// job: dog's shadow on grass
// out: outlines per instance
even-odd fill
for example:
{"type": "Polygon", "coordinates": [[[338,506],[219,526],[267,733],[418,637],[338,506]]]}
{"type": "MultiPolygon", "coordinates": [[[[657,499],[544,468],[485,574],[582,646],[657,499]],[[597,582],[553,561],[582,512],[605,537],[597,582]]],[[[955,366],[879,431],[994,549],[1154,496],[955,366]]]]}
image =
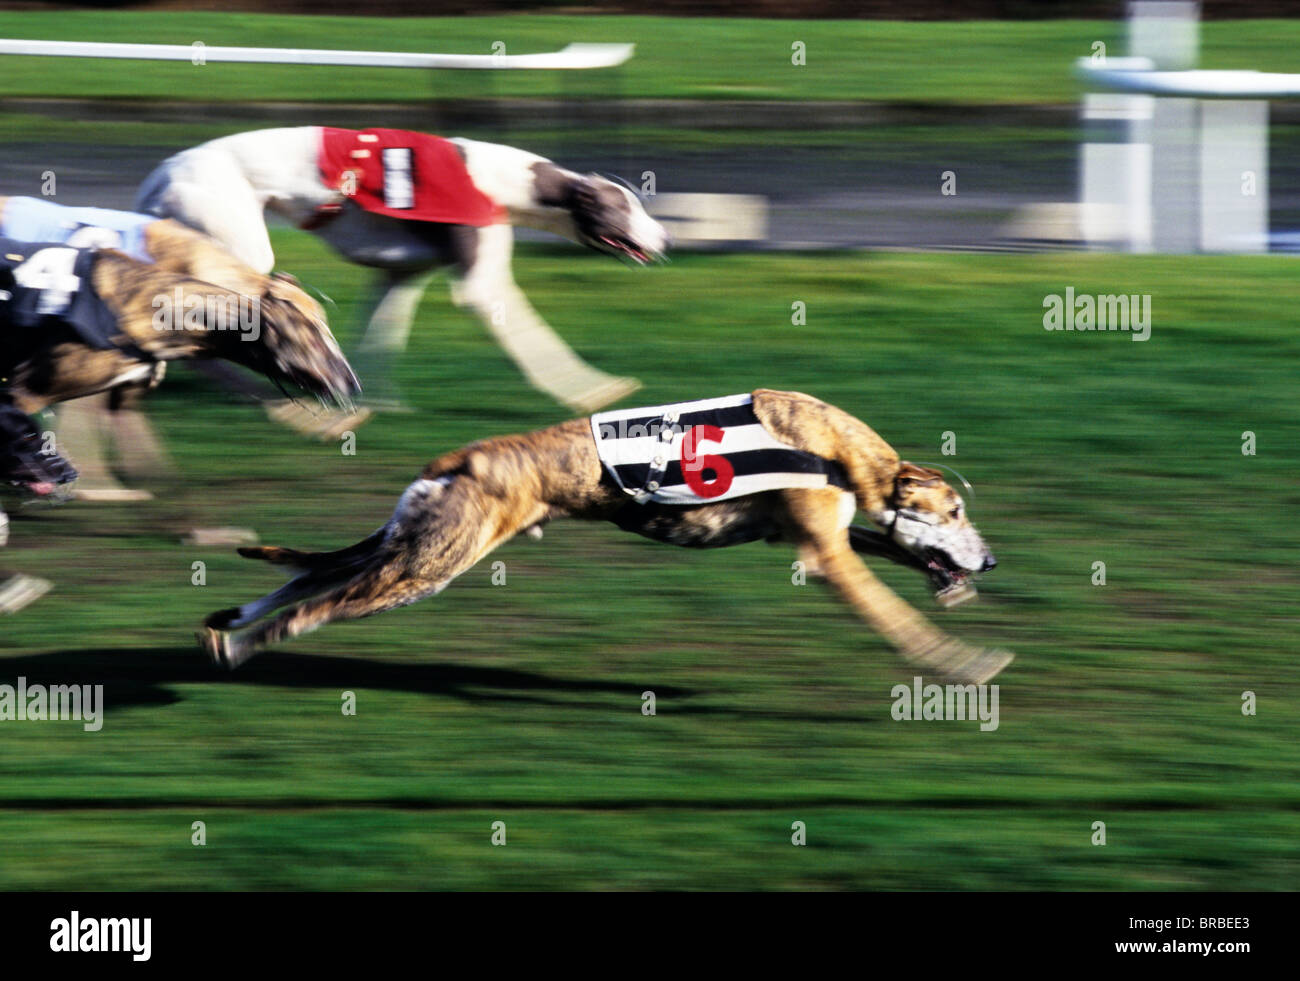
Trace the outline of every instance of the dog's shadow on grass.
{"type": "Polygon", "coordinates": [[[215,667],[192,647],[158,648],[129,647],[114,649],[76,649],[0,658],[0,682],[11,685],[22,676],[28,685],[104,685],[104,705],[117,709],[144,706],[166,706],[185,700],[173,686],[184,684],[228,685],[335,690],[375,689],[453,698],[471,703],[507,703],[572,708],[608,713],[614,704],[640,706],[643,691],[653,689],[657,702],[672,701],[674,714],[808,722],[863,724],[869,720],[857,715],[788,712],[683,702],[696,696],[726,694],[653,683],[556,677],[527,670],[452,663],[424,663],[416,661],[385,661],[356,657],[309,655],[280,651],[264,654],[232,673],[215,667]]]}
{"type": "MultiPolygon", "coordinates": [[[[638,699],[644,687],[617,681],[560,678],[523,670],[462,664],[382,661],[359,657],[317,656],[284,652],[267,653],[232,673],[213,666],[193,648],[68,650],[0,659],[8,684],[16,676],[24,676],[29,687],[34,684],[103,684],[105,704],[115,707],[171,704],[184,699],[171,687],[182,683],[337,690],[374,689],[452,697],[470,702],[532,702],[593,708],[601,703],[591,696],[621,695],[638,699]],[[588,697],[565,700],[563,695],[588,697]]],[[[655,686],[657,696],[685,698],[694,693],[681,687],[655,686]]]]}

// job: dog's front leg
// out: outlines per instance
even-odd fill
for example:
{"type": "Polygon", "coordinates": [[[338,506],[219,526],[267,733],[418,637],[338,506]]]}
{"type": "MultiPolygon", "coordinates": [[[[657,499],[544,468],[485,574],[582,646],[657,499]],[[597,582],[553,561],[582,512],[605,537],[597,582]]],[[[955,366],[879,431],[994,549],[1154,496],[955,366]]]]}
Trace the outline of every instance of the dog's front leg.
{"type": "Polygon", "coordinates": [[[994,677],[1013,659],[1013,654],[998,650],[989,651],[966,644],[940,631],[878,579],[844,543],[836,544],[824,543],[815,548],[822,573],[852,607],[899,651],[900,655],[910,663],[961,683],[982,684],[994,677]]]}
{"type": "Polygon", "coordinates": [[[395,408],[401,405],[401,396],[394,377],[396,361],[406,348],[410,331],[421,299],[436,270],[432,268],[414,270],[385,270],[376,287],[367,318],[365,330],[358,346],[355,360],[357,373],[366,389],[366,403],[379,408],[395,408]]]}
{"type": "Polygon", "coordinates": [[[838,490],[800,490],[785,492],[789,529],[786,537],[793,541],[848,604],[893,646],[907,662],[958,682],[980,684],[992,678],[1012,660],[1012,655],[1003,651],[988,651],[963,643],[939,630],[877,578],[854,553],[847,528],[840,513],[838,490]]]}
{"type": "Polygon", "coordinates": [[[479,229],[476,251],[466,271],[453,282],[453,302],[472,310],[532,385],[577,412],[588,414],[622,398],[641,387],[636,379],[612,376],[588,364],[542,319],[515,283],[511,269],[513,232],[509,225],[495,225],[479,229]]]}

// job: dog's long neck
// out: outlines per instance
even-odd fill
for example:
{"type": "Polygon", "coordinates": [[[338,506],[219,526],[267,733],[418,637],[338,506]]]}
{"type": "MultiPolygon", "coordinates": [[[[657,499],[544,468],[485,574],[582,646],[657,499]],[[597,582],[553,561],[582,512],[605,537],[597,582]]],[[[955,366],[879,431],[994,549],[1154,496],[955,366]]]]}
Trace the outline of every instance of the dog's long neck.
{"type": "Polygon", "coordinates": [[[766,429],[774,435],[825,458],[837,461],[844,469],[853,488],[858,507],[878,524],[887,523],[895,482],[900,466],[899,454],[867,425],[841,409],[801,394],[761,389],[753,393],[755,413],[766,429]],[[829,421],[830,425],[811,424],[807,408],[810,402],[818,406],[817,415],[829,421]]]}
{"type": "Polygon", "coordinates": [[[507,210],[511,224],[552,233],[576,242],[580,241],[569,205],[569,190],[582,178],[574,172],[569,171],[538,155],[512,147],[458,138],[451,141],[460,149],[471,178],[477,188],[507,210]]]}

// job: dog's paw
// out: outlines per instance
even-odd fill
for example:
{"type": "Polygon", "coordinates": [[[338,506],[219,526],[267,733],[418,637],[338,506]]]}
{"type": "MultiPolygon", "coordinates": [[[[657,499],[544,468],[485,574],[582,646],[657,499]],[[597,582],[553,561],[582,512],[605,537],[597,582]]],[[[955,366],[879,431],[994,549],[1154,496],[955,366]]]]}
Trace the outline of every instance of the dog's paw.
{"type": "Polygon", "coordinates": [[[583,414],[590,414],[616,402],[640,389],[643,385],[639,380],[628,377],[604,376],[584,391],[564,393],[560,399],[570,408],[583,414]]]}
{"type": "Polygon", "coordinates": [[[215,665],[228,669],[232,667],[229,660],[228,647],[228,635],[215,629],[207,628],[202,632],[195,635],[199,645],[215,665]]]}
{"type": "Polygon", "coordinates": [[[935,679],[954,684],[985,684],[1000,673],[1015,657],[1006,650],[990,650],[973,646],[952,638],[946,638],[931,647],[902,652],[905,659],[935,679]]]}
{"type": "Polygon", "coordinates": [[[204,626],[210,630],[227,630],[239,617],[242,611],[237,607],[220,610],[209,614],[204,621],[204,626]]]}
{"type": "Polygon", "coordinates": [[[0,614],[14,614],[33,603],[52,588],[52,583],[41,578],[22,574],[15,574],[0,585],[0,614]]]}
{"type": "Polygon", "coordinates": [[[965,660],[945,667],[943,671],[944,676],[955,683],[981,685],[991,681],[1014,660],[1014,653],[999,649],[991,650],[975,649],[972,656],[965,660]]]}
{"type": "Polygon", "coordinates": [[[208,628],[196,636],[201,648],[206,652],[214,664],[231,672],[257,653],[257,648],[239,634],[208,628]]]}

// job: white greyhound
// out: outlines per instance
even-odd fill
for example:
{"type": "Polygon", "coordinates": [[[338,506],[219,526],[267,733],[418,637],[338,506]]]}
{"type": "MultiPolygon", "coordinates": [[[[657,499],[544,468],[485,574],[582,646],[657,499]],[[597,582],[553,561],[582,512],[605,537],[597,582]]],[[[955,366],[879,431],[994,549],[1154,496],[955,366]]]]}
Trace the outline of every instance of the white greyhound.
{"type": "Polygon", "coordinates": [[[515,284],[511,269],[514,224],[551,232],[597,250],[643,264],[664,254],[668,235],[629,190],[601,176],[569,171],[538,155],[507,146],[393,130],[340,130],[316,126],[258,130],[227,136],[183,151],[162,162],[143,182],[136,200],[137,211],[176,219],[212,236],[256,271],[267,273],[275,262],[263,215],[266,208],[321,237],[346,259],[384,271],[358,354],[363,385],[374,378],[382,390],[391,359],[404,348],[418,301],[437,267],[451,267],[453,302],[474,312],[533,385],[575,410],[589,413],[639,388],[635,379],[611,377],[584,362],[542,320],[515,284]]]}

